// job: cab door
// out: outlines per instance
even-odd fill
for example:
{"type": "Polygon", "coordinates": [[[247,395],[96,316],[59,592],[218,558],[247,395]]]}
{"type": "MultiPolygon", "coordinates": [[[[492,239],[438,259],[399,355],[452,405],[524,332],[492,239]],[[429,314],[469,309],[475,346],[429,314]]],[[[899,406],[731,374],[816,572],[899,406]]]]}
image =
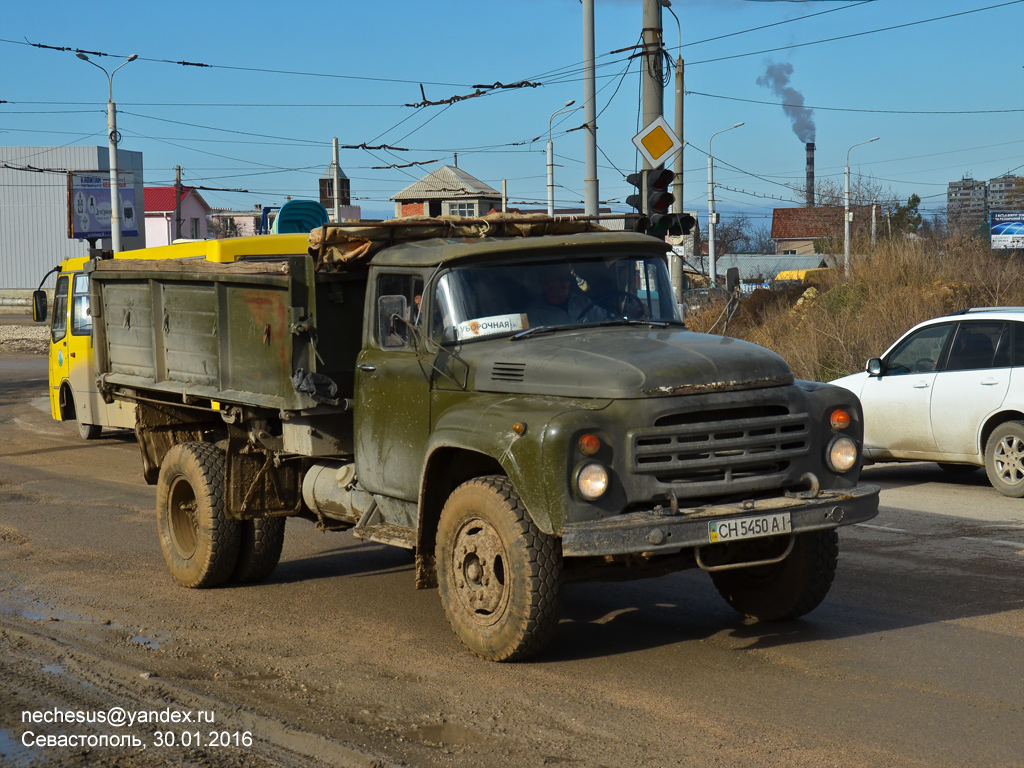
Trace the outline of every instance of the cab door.
{"type": "Polygon", "coordinates": [[[68,347],[69,293],[71,276],[67,274],[59,274],[55,288],[51,328],[51,337],[48,372],[50,391],[51,417],[56,420],[62,420],[62,384],[67,379],[69,367],[68,347]]]}
{"type": "Polygon", "coordinates": [[[410,502],[417,501],[426,445],[430,430],[430,366],[416,350],[417,342],[408,325],[418,321],[418,300],[422,294],[423,280],[421,274],[397,271],[377,273],[368,296],[363,348],[357,360],[355,376],[355,411],[354,415],[356,467],[360,485],[371,492],[410,502]],[[395,307],[404,305],[403,314],[408,323],[390,319],[395,307]]]}

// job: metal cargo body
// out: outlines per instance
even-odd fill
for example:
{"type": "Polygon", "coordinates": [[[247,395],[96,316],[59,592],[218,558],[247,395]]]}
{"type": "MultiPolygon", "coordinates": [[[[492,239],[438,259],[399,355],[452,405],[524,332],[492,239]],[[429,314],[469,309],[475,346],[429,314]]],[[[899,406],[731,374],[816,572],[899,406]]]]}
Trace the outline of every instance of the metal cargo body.
{"type": "Polygon", "coordinates": [[[360,345],[365,275],[348,273],[315,274],[309,256],[294,256],[276,260],[216,264],[204,260],[154,261],[125,259],[95,262],[91,268],[98,376],[102,386],[117,385],[179,395],[185,403],[191,398],[284,411],[312,410],[324,402],[335,405],[352,394],[352,374],[360,345]],[[328,339],[318,336],[318,324],[332,332],[328,339]],[[321,386],[298,387],[315,379],[321,386]]]}

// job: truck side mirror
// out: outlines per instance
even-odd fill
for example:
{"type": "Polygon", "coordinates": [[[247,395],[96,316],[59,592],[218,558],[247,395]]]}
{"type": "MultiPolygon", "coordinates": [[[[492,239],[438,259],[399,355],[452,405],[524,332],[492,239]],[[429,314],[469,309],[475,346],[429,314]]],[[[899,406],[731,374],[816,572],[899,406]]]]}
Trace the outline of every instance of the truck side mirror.
{"type": "Polygon", "coordinates": [[[379,344],[382,349],[399,349],[407,346],[407,338],[409,333],[407,315],[408,309],[407,298],[403,295],[385,295],[378,298],[378,336],[379,344]]]}
{"type": "Polygon", "coordinates": [[[726,287],[729,294],[734,294],[740,284],[739,271],[737,267],[732,267],[727,270],[726,277],[726,287]]]}
{"type": "Polygon", "coordinates": [[[866,372],[872,377],[877,377],[882,375],[883,371],[883,366],[882,361],[878,358],[872,358],[867,361],[865,368],[866,372]]]}
{"type": "Polygon", "coordinates": [[[47,318],[47,295],[45,290],[40,289],[33,292],[32,297],[32,313],[34,322],[45,322],[47,318]]]}

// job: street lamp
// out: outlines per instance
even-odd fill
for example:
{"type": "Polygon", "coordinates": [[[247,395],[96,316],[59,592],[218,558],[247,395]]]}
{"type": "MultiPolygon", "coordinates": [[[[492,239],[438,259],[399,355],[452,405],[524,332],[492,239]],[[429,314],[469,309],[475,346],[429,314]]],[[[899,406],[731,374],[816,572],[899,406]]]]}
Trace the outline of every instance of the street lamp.
{"type": "Polygon", "coordinates": [[[716,216],[715,207],[713,173],[713,157],[711,151],[711,143],[714,137],[720,134],[744,125],[744,122],[739,122],[732,126],[714,133],[709,139],[708,160],[708,199],[709,221],[708,225],[709,249],[709,267],[708,272],[711,289],[716,286],[716,266],[715,233],[716,216]]]}
{"type": "Polygon", "coordinates": [[[848,277],[850,273],[850,241],[852,214],[850,208],[850,153],[853,148],[876,141],[881,137],[875,137],[868,140],[853,145],[848,149],[845,170],[844,201],[844,272],[848,277]]]}
{"type": "Polygon", "coordinates": [[[551,116],[549,120],[549,136],[547,144],[547,212],[549,216],[554,216],[554,184],[553,169],[554,165],[553,160],[552,123],[556,116],[575,104],[575,100],[568,100],[563,107],[555,111],[551,116]]]}
{"type": "Polygon", "coordinates": [[[112,79],[116,71],[137,58],[137,54],[132,54],[124,62],[109,73],[105,68],[89,59],[86,54],[80,52],[75,55],[80,59],[102,70],[108,79],[108,101],[107,106],[108,128],[108,144],[110,184],[111,228],[111,244],[113,253],[121,251],[121,221],[119,183],[117,157],[117,145],[119,138],[116,126],[116,110],[112,92],[112,79]]]}

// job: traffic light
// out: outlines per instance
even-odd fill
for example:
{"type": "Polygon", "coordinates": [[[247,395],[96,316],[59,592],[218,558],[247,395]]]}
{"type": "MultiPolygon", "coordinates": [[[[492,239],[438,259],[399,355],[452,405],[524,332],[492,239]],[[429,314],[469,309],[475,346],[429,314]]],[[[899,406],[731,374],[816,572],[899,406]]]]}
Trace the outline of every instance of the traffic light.
{"type": "Polygon", "coordinates": [[[665,213],[650,215],[650,222],[647,226],[646,233],[661,239],[672,238],[679,238],[690,233],[696,223],[694,217],[685,213],[665,213]]]}
{"type": "Polygon", "coordinates": [[[636,187],[639,192],[629,195],[626,199],[626,203],[645,216],[649,216],[667,212],[674,201],[674,197],[669,191],[669,187],[674,179],[674,173],[670,170],[663,168],[659,169],[650,169],[628,175],[626,179],[628,183],[636,187]]]}
{"type": "Polygon", "coordinates": [[[665,214],[671,207],[674,201],[674,195],[668,190],[674,179],[674,174],[672,170],[662,168],[645,171],[647,182],[646,188],[647,206],[644,213],[651,218],[659,214],[665,214]]]}
{"type": "Polygon", "coordinates": [[[667,213],[674,202],[674,197],[669,189],[674,180],[674,172],[668,169],[661,168],[646,170],[628,175],[627,182],[638,188],[638,192],[627,197],[626,202],[643,215],[634,225],[634,231],[643,232],[662,239],[669,237],[678,238],[691,232],[696,222],[691,215],[683,213],[667,213]]]}

